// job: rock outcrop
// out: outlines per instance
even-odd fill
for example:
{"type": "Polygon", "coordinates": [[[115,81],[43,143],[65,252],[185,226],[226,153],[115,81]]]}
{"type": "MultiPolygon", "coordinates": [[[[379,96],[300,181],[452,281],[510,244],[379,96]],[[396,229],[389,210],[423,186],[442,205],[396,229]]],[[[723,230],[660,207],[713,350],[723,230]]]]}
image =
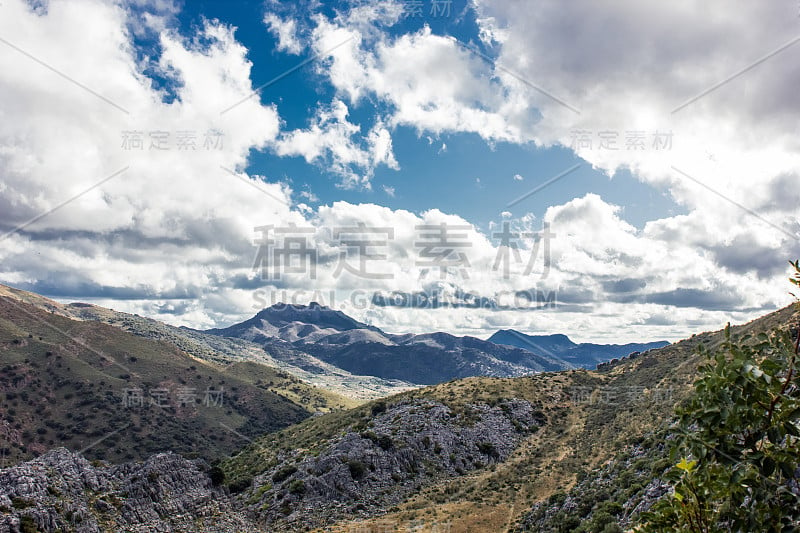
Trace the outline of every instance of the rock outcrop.
{"type": "Polygon", "coordinates": [[[506,459],[522,439],[544,423],[544,415],[524,400],[506,400],[494,406],[483,404],[468,405],[458,412],[441,403],[426,399],[402,400],[388,406],[385,411],[374,416],[369,425],[360,431],[350,430],[316,450],[294,451],[280,458],[273,467],[255,478],[251,489],[242,497],[258,520],[273,530],[323,526],[342,517],[373,516],[398,503],[415,491],[434,480],[457,476],[506,459]]]}
{"type": "Polygon", "coordinates": [[[188,460],[171,453],[158,454],[141,463],[131,463],[120,465],[91,464],[83,457],[64,448],[57,448],[36,459],[0,471],[0,531],[12,533],[74,531],[81,533],[118,532],[173,532],[256,531],[232,506],[228,495],[220,488],[213,486],[207,464],[200,460],[188,460]]]}

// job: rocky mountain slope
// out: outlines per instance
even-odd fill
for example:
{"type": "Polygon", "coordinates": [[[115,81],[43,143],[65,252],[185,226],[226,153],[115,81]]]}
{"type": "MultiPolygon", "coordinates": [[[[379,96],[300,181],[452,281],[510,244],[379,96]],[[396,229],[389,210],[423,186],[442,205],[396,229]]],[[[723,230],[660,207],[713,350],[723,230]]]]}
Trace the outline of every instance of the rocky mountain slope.
{"type": "MultiPolygon", "coordinates": [[[[513,378],[470,377],[410,391],[348,409],[309,417],[297,424],[257,437],[240,451],[210,468],[204,461],[187,461],[171,454],[122,465],[91,464],[64,450],[0,471],[0,522],[23,531],[73,530],[76,512],[89,531],[226,531],[335,531],[405,530],[465,532],[496,531],[621,532],[634,525],[638,515],[666,492],[659,478],[669,463],[664,457],[665,437],[675,405],[689,393],[701,359],[695,351],[700,345],[712,349],[724,342],[722,332],[699,334],[678,343],[605,364],[594,370],[578,369],[513,378]],[[163,480],[156,472],[169,472],[163,480]]],[[[758,333],[788,326],[799,318],[794,308],[786,308],[734,329],[734,334],[758,333]]],[[[447,345],[449,338],[422,337],[421,341],[447,345]]]]}
{"type": "MultiPolygon", "coordinates": [[[[659,477],[665,468],[663,430],[670,422],[674,405],[689,393],[700,359],[695,350],[701,345],[712,348],[723,342],[722,332],[698,334],[684,341],[603,366],[602,370],[576,370],[510,379],[472,377],[406,393],[348,411],[318,417],[260,439],[222,464],[227,482],[251,515],[282,529],[304,531],[301,518],[309,520],[321,531],[352,531],[352,527],[373,528],[446,527],[453,532],[486,531],[622,531],[665,492],[659,477]],[[484,437],[470,436],[471,446],[460,447],[456,427],[474,425],[480,431],[487,424],[511,446],[493,449],[497,442],[479,446],[484,437]],[[488,412],[508,417],[509,426],[488,417],[488,412]],[[415,415],[415,411],[430,410],[428,416],[415,415]],[[533,425],[525,413],[534,414],[533,425]],[[510,402],[523,410],[509,409],[510,402]]],[[[798,319],[794,308],[787,308],[735,329],[735,335],[771,330],[798,319]]]]}
{"type": "Polygon", "coordinates": [[[271,390],[296,400],[314,396],[328,398],[321,402],[316,402],[315,410],[325,411],[328,404],[334,407],[342,405],[352,406],[362,401],[381,397],[415,387],[415,385],[397,380],[386,380],[372,376],[355,375],[298,350],[288,343],[272,343],[268,352],[260,345],[244,339],[208,334],[188,328],[176,327],[152,319],[84,303],[62,304],[35,294],[0,285],[0,295],[29,304],[43,311],[76,320],[102,322],[138,336],[171,344],[195,359],[225,366],[239,362],[257,363],[278,371],[282,375],[292,377],[291,384],[283,387],[280,380],[272,380],[271,390]]]}
{"type": "Polygon", "coordinates": [[[139,337],[100,322],[74,320],[8,296],[0,296],[0,433],[3,437],[0,464],[8,464],[37,455],[60,445],[73,450],[85,449],[86,457],[122,462],[169,450],[211,458],[225,455],[246,443],[246,439],[296,423],[318,411],[347,407],[345,403],[273,368],[253,363],[233,363],[225,366],[192,357],[170,343],[139,337]]]}
{"type": "Polygon", "coordinates": [[[274,466],[256,476],[248,493],[247,505],[250,512],[272,529],[278,530],[327,525],[342,518],[375,514],[402,501],[407,496],[434,480],[456,477],[505,460],[522,439],[544,423],[544,414],[525,401],[508,400],[491,407],[484,404],[471,405],[459,413],[440,402],[424,399],[406,399],[394,403],[370,418],[363,429],[357,426],[330,440],[311,452],[294,449],[279,452],[271,462],[274,466]]]}
{"type": "Polygon", "coordinates": [[[606,345],[602,344],[584,343],[576,344],[563,334],[547,335],[529,335],[513,330],[500,330],[491,336],[488,341],[502,345],[514,346],[533,353],[544,354],[561,359],[576,367],[593,368],[599,364],[637,352],[641,353],[649,350],[664,347],[670,343],[662,341],[644,343],[630,343],[621,345],[613,344],[606,345]]]}
{"type": "Polygon", "coordinates": [[[259,530],[238,513],[227,494],[213,484],[209,466],[201,460],[188,460],[171,453],[156,454],[143,462],[120,465],[91,464],[83,456],[59,447],[32,461],[0,471],[0,531],[28,533],[39,532],[73,531],[82,533],[163,531],[182,532],[254,532],[259,530]]]}

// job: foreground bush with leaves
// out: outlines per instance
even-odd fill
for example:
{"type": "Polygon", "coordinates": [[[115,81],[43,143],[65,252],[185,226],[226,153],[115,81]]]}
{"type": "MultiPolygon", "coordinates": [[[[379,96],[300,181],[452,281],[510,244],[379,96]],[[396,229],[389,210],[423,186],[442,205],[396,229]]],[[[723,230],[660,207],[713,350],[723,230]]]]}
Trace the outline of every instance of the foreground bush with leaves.
{"type": "MultiPolygon", "coordinates": [[[[701,377],[695,382],[693,395],[677,412],[678,419],[673,431],[671,458],[678,463],[667,475],[674,488],[672,495],[657,503],[650,512],[643,515],[644,524],[637,530],[644,532],[688,531],[705,533],[722,532],[787,532],[800,530],[800,384],[797,367],[800,350],[800,336],[797,329],[734,339],[727,328],[725,345],[712,352],[705,352],[708,362],[700,367],[701,377]]],[[[800,263],[791,262],[795,272],[790,281],[800,287],[800,263]]]]}

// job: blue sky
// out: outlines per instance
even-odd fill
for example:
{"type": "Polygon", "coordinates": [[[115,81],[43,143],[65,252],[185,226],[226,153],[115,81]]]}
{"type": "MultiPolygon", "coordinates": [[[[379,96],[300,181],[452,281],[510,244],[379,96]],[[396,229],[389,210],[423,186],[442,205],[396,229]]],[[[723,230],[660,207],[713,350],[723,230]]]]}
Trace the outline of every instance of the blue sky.
{"type": "Polygon", "coordinates": [[[800,255],[796,86],[800,81],[795,5],[769,9],[755,0],[744,2],[734,14],[725,2],[643,5],[635,1],[566,5],[556,0],[467,0],[437,3],[390,0],[326,2],[121,0],[57,0],[35,5],[23,0],[3,0],[0,11],[0,229],[0,282],[68,301],[82,300],[197,328],[225,326],[253,315],[265,302],[318,300],[394,332],[440,330],[485,337],[501,327],[532,333],[564,333],[583,341],[672,339],[754,317],[788,303],[787,261],[800,255]],[[254,263],[261,252],[258,227],[305,228],[316,271],[266,275],[254,263]],[[392,237],[380,247],[382,279],[372,279],[335,268],[357,248],[334,236],[338,227],[392,227],[392,237]],[[443,224],[465,227],[464,269],[424,266],[418,227],[443,224]],[[393,293],[451,300],[455,305],[430,308],[374,305],[393,293]],[[498,259],[509,253],[494,235],[506,222],[519,234],[519,260],[504,273],[498,259]],[[552,294],[556,305],[503,305],[509,295],[552,294]],[[555,235],[546,252],[538,247],[535,233],[547,224],[555,235]],[[218,131],[223,141],[209,148],[202,139],[218,131]],[[165,134],[167,148],[154,151],[151,139],[165,134]],[[479,310],[464,304],[476,301],[490,304],[479,310]],[[526,269],[525,257],[536,258],[535,268],[526,269]]]}
{"type": "MultiPolygon", "coordinates": [[[[475,134],[445,133],[435,137],[406,126],[399,126],[393,131],[392,140],[399,170],[377,167],[371,188],[342,188],[337,175],[327,172],[324,164],[309,164],[301,157],[276,157],[274,153],[254,150],[246,170],[250,173],[288,181],[296,190],[312,192],[318,201],[305,201],[313,207],[341,200],[353,203],[369,202],[416,212],[437,208],[445,212],[458,214],[482,228],[502,220],[501,213],[507,211],[516,216],[532,213],[541,217],[546,208],[592,192],[623,208],[625,220],[641,229],[646,221],[686,212],[663,191],[644,183],[626,170],[621,170],[611,179],[606,171],[595,168],[566,147],[537,148],[535,143],[488,143],[475,134]],[[575,164],[582,164],[581,168],[514,207],[507,205],[575,164]],[[394,191],[394,195],[387,194],[385,187],[394,191]]],[[[312,57],[308,50],[299,55],[278,51],[278,39],[267,30],[262,20],[268,8],[260,1],[231,2],[198,1],[183,3],[175,23],[182,33],[190,35],[208,19],[217,19],[236,28],[235,38],[248,48],[247,58],[253,63],[251,78],[254,86],[260,87],[312,57]]],[[[479,49],[482,53],[491,54],[481,42],[474,12],[464,1],[441,2],[434,14],[431,0],[405,3],[402,21],[386,31],[392,37],[414,32],[427,25],[434,34],[454,37],[479,49]]],[[[332,97],[334,90],[309,64],[265,88],[259,96],[264,104],[276,103],[287,128],[302,128],[308,124],[319,102],[332,97]]],[[[347,10],[350,3],[326,2],[317,10],[311,10],[301,2],[269,6],[277,13],[287,13],[305,21],[318,10],[331,16],[338,10],[347,10]]],[[[364,133],[374,125],[376,110],[383,106],[373,101],[363,101],[349,111],[364,133]]]]}

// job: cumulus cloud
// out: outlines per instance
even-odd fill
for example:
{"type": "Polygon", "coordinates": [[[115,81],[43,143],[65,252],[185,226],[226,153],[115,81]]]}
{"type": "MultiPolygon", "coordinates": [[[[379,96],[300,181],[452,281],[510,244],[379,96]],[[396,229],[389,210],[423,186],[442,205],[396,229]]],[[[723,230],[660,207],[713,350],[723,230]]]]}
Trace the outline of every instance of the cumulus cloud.
{"type": "Polygon", "coordinates": [[[758,2],[746,2],[733,11],[724,2],[659,4],[652,10],[635,1],[579,6],[547,1],[534,5],[514,0],[476,2],[480,24],[492,38],[492,47],[497,54],[498,75],[513,95],[524,91],[543,117],[526,132],[529,138],[544,145],[557,143],[573,148],[578,155],[612,175],[619,168],[630,168],[638,178],[667,190],[709,228],[695,239],[710,247],[718,246],[720,234],[735,241],[756,226],[762,234],[760,242],[774,249],[798,250],[796,202],[788,211],[777,192],[800,167],[794,123],[790,118],[797,113],[797,101],[788,94],[800,79],[796,61],[800,48],[791,45],[769,57],[764,57],[796,37],[796,17],[758,2]],[[601,134],[615,138],[617,150],[602,148],[601,134]],[[532,91],[520,79],[546,89],[547,93],[532,91]],[[758,217],[734,204],[757,211],[758,217]]]}
{"type": "Polygon", "coordinates": [[[282,19],[274,13],[267,12],[264,17],[264,22],[267,26],[270,32],[275,36],[278,41],[278,50],[287,52],[294,55],[298,55],[302,52],[304,47],[298,37],[296,23],[295,19],[282,19]]]}
{"type": "Polygon", "coordinates": [[[630,168],[637,177],[667,191],[691,211],[713,211],[717,216],[694,215],[711,225],[705,245],[713,248],[720,233],[732,238],[754,224],[765,233],[779,232],[769,246],[796,247],[797,215],[790,211],[775,211],[787,202],[776,191],[800,166],[793,121],[795,101],[789,94],[800,79],[800,69],[791,66],[800,48],[793,45],[757,64],[753,62],[795,38],[795,17],[752,1],[733,12],[723,1],[701,5],[678,2],[657,6],[657,16],[636,2],[618,2],[613,5],[565,6],[555,1],[535,5],[517,0],[474,3],[486,50],[478,53],[450,37],[433,34],[429,27],[395,37],[375,30],[391,22],[376,9],[364,9],[354,25],[348,16],[316,17],[312,38],[314,49],[321,53],[341,43],[321,72],[348,102],[355,106],[366,97],[377,98],[388,106],[385,121],[390,126],[410,126],[429,136],[457,132],[473,132],[492,142],[502,141],[567,146],[595,166],[613,175],[619,168],[630,168]],[[754,66],[701,98],[693,99],[740,70],[754,66]],[[735,204],[750,206],[762,216],[755,217],[735,204]]]}
{"type": "Polygon", "coordinates": [[[524,141],[522,128],[527,122],[539,120],[536,112],[517,99],[509,99],[509,92],[493,80],[493,74],[482,59],[463,47],[453,38],[433,34],[427,26],[417,32],[403,35],[393,39],[386,36],[374,37],[364,30],[349,24],[349,19],[319,17],[312,35],[314,49],[321,54],[330,53],[330,61],[322,72],[342,96],[355,104],[367,96],[377,97],[391,107],[386,120],[390,126],[410,126],[420,131],[436,134],[459,132],[475,133],[490,141],[524,141]]]}
{"type": "Polygon", "coordinates": [[[374,125],[365,137],[362,137],[360,126],[349,122],[347,117],[349,112],[347,105],[339,99],[334,99],[330,106],[321,107],[308,128],[283,133],[274,146],[275,153],[282,156],[303,156],[308,163],[323,164],[329,170],[340,177],[344,188],[370,187],[375,168],[382,164],[393,169],[400,169],[393,153],[391,137],[387,129],[379,122],[374,125]]]}
{"type": "Polygon", "coordinates": [[[572,7],[556,1],[533,4],[519,0],[474,2],[485,58],[451,37],[436,35],[428,28],[398,36],[372,33],[348,23],[346,17],[317,18],[313,47],[321,51],[348,37],[353,40],[332,54],[326,75],[341,97],[354,106],[369,96],[387,104],[386,124],[413,127],[430,139],[455,132],[474,132],[490,142],[501,141],[565,146],[611,176],[623,167],[658,189],[666,190],[689,214],[651,221],[641,232],[624,222],[617,208],[592,195],[553,208],[546,218],[567,229],[567,247],[558,257],[558,267],[570,274],[589,273],[594,296],[604,298],[604,279],[614,276],[644,280],[648,271],[659,271],[660,281],[635,296],[640,301],[675,302],[666,294],[686,297],[686,305],[718,309],[712,300],[692,296],[701,291],[731,291],[743,306],[764,307],[784,301],[772,288],[783,273],[784,259],[798,255],[800,227],[791,183],[800,166],[793,120],[797,103],[790,95],[800,76],[795,59],[800,47],[789,45],[796,36],[795,16],[751,1],[734,11],[722,2],[701,5],[682,2],[658,5],[656,14],[634,1],[572,7]],[[728,84],[716,85],[740,71],[728,84]]]}
{"type": "Polygon", "coordinates": [[[250,251],[253,220],[284,220],[292,218],[288,189],[240,173],[250,149],[263,148],[277,137],[280,121],[276,109],[245,98],[253,91],[246,51],[234,38],[232,28],[208,20],[198,35],[185,37],[168,30],[161,35],[161,71],[174,79],[177,98],[169,101],[140,70],[126,25],[133,13],[118,5],[89,0],[49,2],[46,12],[33,12],[25,2],[4,2],[0,33],[19,50],[7,48],[0,57],[0,98],[4,119],[0,125],[1,220],[4,236],[0,253],[4,280],[43,292],[128,298],[197,298],[199,289],[229,277],[232,257],[250,251]],[[241,100],[241,104],[222,116],[219,111],[241,100]],[[59,71],[62,76],[31,59],[29,55],[59,71]]]}
{"type": "MultiPolygon", "coordinates": [[[[268,12],[263,21],[284,52],[317,54],[317,74],[335,93],[317,108],[306,127],[285,131],[277,107],[254,99],[248,53],[225,23],[207,20],[195,34],[181,35],[169,23],[175,9],[143,1],[133,8],[94,0],[55,0],[36,13],[22,0],[5,0],[0,32],[12,45],[0,57],[0,224],[5,235],[0,246],[0,275],[5,282],[64,298],[76,297],[197,327],[211,327],[247,317],[274,297],[324,301],[391,331],[443,330],[484,335],[502,326],[535,332],[569,331],[577,340],[675,339],[701,328],[744,319],[787,300],[779,283],[782,260],[796,255],[798,157],[793,90],[800,78],[793,46],[674,113],[676,107],[792,38],[795,17],[750,1],[732,10],[725,4],[666,3],[645,8],[632,1],[593,6],[499,0],[474,2],[485,57],[426,27],[400,36],[387,31],[400,20],[403,5],[388,1],[360,4],[328,16],[316,13],[302,26],[309,50],[299,41],[300,23],[290,15],[268,12]],[[440,143],[450,133],[472,133],[489,142],[566,146],[610,176],[623,167],[686,206],[687,214],[651,221],[638,229],[624,220],[621,208],[592,193],[550,207],[541,219],[502,213],[516,239],[503,245],[498,226],[486,234],[461,217],[435,210],[417,213],[374,205],[339,202],[314,208],[292,202],[293,190],[269,177],[244,173],[252,149],[302,159],[331,171],[345,188],[369,189],[377,168],[399,169],[391,138],[397,127],[408,127],[440,143]],[[263,280],[255,264],[259,249],[257,228],[308,228],[316,271],[263,280]],[[390,276],[366,280],[339,264],[348,247],[340,232],[359,227],[387,228],[384,259],[369,265],[390,276]],[[480,303],[436,308],[372,305],[374,295],[394,293],[480,303]],[[456,226],[467,246],[425,246],[420,227],[456,226]],[[134,34],[159,31],[160,55],[143,59],[133,45],[134,34]],[[424,261],[450,248],[461,261],[444,272],[424,261]],[[504,308],[504,303],[535,304],[553,294],[559,304],[523,311],[504,308]],[[620,150],[598,149],[601,132],[617,133],[620,150]],[[672,147],[652,147],[655,132],[672,132],[672,147]],[[374,118],[366,125],[354,118],[361,106],[374,106],[374,118]],[[644,132],[645,145],[625,146],[630,132],[644,132]],[[63,77],[30,59],[30,55],[63,73],[63,77]],[[152,68],[165,82],[159,84],[145,69],[152,68]],[[542,240],[543,222],[555,235],[542,240]],[[578,141],[578,132],[588,132],[591,142],[578,141]]],[[[314,193],[304,188],[295,197],[316,204],[314,193]]]]}

